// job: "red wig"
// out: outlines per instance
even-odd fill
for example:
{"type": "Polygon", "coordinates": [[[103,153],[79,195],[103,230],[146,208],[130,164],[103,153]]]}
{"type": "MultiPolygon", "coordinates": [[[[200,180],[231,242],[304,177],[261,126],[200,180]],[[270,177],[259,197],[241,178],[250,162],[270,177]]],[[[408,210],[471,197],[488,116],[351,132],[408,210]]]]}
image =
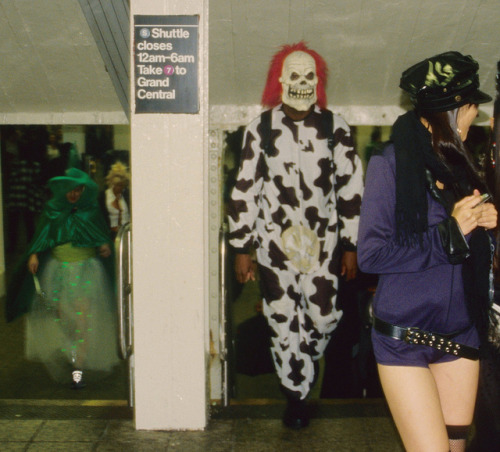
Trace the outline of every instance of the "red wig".
{"type": "Polygon", "coordinates": [[[327,105],[326,96],[326,86],[328,71],[326,63],[322,57],[316,52],[308,48],[305,43],[302,41],[296,44],[282,46],[281,50],[273,56],[268,73],[266,85],[263,93],[261,102],[264,107],[273,107],[281,103],[282,91],[282,87],[279,79],[281,75],[284,61],[287,56],[294,52],[299,51],[305,52],[315,59],[316,66],[316,70],[318,78],[317,93],[317,103],[319,107],[324,109],[327,105]]]}

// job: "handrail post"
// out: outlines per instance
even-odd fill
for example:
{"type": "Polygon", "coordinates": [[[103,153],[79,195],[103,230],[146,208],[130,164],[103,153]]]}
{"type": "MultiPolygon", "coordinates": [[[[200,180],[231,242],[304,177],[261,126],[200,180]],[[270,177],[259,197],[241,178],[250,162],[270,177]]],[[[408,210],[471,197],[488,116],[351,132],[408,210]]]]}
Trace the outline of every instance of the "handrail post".
{"type": "Polygon", "coordinates": [[[116,278],[117,294],[118,330],[119,338],[119,350],[121,358],[125,360],[128,359],[132,351],[131,323],[130,319],[131,315],[131,303],[130,264],[129,260],[130,252],[130,223],[125,223],[120,229],[115,239],[115,264],[117,279],[116,278]],[[124,258],[124,249],[125,235],[127,240],[127,281],[124,280],[125,275],[123,262],[124,258]],[[128,313],[128,322],[125,314],[128,313]]]}
{"type": "Polygon", "coordinates": [[[226,276],[226,237],[225,224],[223,223],[220,228],[219,239],[220,260],[219,265],[219,280],[220,306],[219,319],[220,323],[219,338],[219,350],[222,367],[222,405],[225,407],[229,405],[229,369],[227,339],[227,325],[226,284],[225,278],[226,276]]]}
{"type": "Polygon", "coordinates": [[[129,406],[134,407],[134,367],[133,344],[132,277],[131,252],[131,226],[129,222],[120,227],[115,240],[115,260],[116,276],[117,298],[118,333],[119,351],[121,359],[128,360],[129,384],[129,406]],[[126,251],[124,249],[126,243],[126,251]]]}

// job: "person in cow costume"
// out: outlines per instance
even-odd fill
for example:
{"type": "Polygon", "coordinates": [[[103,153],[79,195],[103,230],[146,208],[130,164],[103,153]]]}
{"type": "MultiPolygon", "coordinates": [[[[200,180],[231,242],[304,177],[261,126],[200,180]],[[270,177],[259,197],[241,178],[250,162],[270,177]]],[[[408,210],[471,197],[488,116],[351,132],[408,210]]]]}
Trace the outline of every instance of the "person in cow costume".
{"type": "Polygon", "coordinates": [[[239,171],[228,209],[230,231],[229,242],[236,252],[235,265],[236,277],[241,284],[255,278],[254,267],[249,251],[252,246],[256,253],[264,312],[271,330],[271,350],[276,371],[288,402],[283,419],[286,426],[297,429],[309,425],[309,416],[305,401],[318,377],[318,362],[342,314],[335,306],[339,277],[354,279],[357,270],[356,247],[363,183],[362,164],[354,148],[349,126],[343,119],[327,110],[325,88],[328,69],[322,57],[302,43],[285,45],[272,59],[262,100],[263,107],[271,107],[246,127],[239,171]]]}

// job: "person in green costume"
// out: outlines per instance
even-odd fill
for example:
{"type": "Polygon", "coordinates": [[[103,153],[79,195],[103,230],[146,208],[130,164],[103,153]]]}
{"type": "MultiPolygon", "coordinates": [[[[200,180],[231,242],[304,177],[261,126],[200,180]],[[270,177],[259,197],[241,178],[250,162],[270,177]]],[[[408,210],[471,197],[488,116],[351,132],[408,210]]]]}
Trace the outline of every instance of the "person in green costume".
{"type": "Polygon", "coordinates": [[[71,167],[64,175],[49,179],[49,187],[53,195],[44,208],[37,230],[24,259],[31,277],[26,279],[17,295],[7,307],[7,319],[12,320],[27,311],[26,338],[26,353],[28,359],[43,362],[54,379],[61,381],[68,377],[71,371],[73,389],[84,388],[83,370],[110,371],[118,363],[115,312],[113,305],[113,291],[109,273],[111,254],[109,230],[97,203],[98,186],[85,172],[71,167]]]}

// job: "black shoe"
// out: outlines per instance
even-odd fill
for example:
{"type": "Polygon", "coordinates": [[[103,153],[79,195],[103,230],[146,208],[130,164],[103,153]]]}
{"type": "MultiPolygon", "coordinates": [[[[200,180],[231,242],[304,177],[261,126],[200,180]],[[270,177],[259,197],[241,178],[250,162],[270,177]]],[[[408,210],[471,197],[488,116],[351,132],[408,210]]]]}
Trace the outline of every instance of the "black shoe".
{"type": "Polygon", "coordinates": [[[86,385],[83,380],[83,372],[80,370],[74,370],[72,373],[72,379],[71,388],[74,389],[81,389],[85,387],[86,385]]]}
{"type": "Polygon", "coordinates": [[[284,413],[283,418],[283,422],[286,427],[297,430],[307,427],[310,419],[307,407],[305,400],[288,400],[287,406],[284,413]]]}

